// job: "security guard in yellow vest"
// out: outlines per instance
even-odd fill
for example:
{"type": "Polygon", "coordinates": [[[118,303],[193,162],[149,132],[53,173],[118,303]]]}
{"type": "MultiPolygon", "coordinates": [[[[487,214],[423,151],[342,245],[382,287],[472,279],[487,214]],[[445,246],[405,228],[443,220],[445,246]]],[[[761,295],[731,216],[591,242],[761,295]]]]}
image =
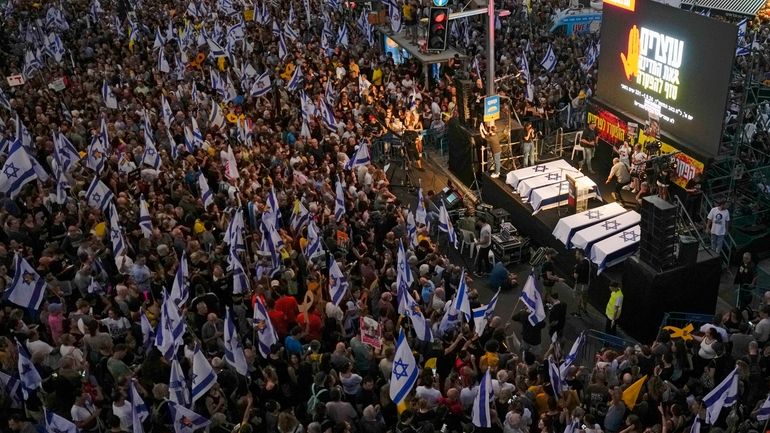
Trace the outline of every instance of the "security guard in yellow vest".
{"type": "Polygon", "coordinates": [[[611,282],[609,286],[611,294],[605,310],[606,318],[605,333],[612,335],[616,335],[617,322],[621,314],[623,299],[623,294],[621,290],[620,283],[616,282],[611,282]]]}

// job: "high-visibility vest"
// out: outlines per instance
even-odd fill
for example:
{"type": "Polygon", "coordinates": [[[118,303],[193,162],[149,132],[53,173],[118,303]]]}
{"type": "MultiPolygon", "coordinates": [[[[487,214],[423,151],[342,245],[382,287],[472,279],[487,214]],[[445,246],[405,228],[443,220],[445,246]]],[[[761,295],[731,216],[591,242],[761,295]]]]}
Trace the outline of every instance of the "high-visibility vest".
{"type": "MultiPolygon", "coordinates": [[[[618,298],[623,296],[621,289],[616,291],[611,292],[609,301],[606,307],[606,312],[605,310],[606,315],[609,319],[613,319],[615,316],[616,304],[618,298]]],[[[622,300],[621,302],[621,308],[622,306],[622,300]]]]}

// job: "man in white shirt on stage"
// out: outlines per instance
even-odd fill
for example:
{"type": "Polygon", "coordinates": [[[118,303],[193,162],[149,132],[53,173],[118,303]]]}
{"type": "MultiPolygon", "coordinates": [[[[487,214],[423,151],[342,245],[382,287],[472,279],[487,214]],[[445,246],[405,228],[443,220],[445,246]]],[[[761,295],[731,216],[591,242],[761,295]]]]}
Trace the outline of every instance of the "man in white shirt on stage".
{"type": "Polygon", "coordinates": [[[726,209],[726,204],[724,200],[719,202],[717,206],[711,209],[707,217],[706,229],[710,233],[712,250],[718,254],[721,252],[724,239],[729,227],[728,226],[730,219],[729,210],[726,209]]]}

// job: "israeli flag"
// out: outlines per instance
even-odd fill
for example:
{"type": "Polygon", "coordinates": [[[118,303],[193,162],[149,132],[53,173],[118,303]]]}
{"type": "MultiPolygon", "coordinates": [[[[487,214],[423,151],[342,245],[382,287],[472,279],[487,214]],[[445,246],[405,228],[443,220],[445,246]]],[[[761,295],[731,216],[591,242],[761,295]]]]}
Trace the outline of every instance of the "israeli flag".
{"type": "Polygon", "coordinates": [[[389,13],[391,28],[394,33],[400,33],[402,26],[402,15],[400,7],[393,0],[389,6],[389,13]]]}
{"type": "Polygon", "coordinates": [[[54,159],[63,172],[66,173],[70,172],[74,165],[75,162],[79,161],[80,157],[79,153],[75,149],[74,145],[69,141],[65,135],[59,133],[59,136],[54,135],[54,159]]]}
{"type": "Polygon", "coordinates": [[[553,72],[556,66],[557,62],[557,58],[555,54],[551,45],[549,45],[548,49],[545,55],[540,64],[545,70],[549,72],[553,72]]]}
{"type": "Polygon", "coordinates": [[[488,367],[479,385],[477,394],[474,400],[472,411],[472,422],[474,426],[484,428],[491,428],[491,423],[490,404],[493,400],[493,391],[490,370],[488,367]]]}
{"type": "Polygon", "coordinates": [[[756,417],[758,421],[765,421],[769,419],[770,419],[770,396],[768,396],[768,398],[763,402],[761,406],[758,410],[756,414],[756,417]]]}
{"type": "Polygon", "coordinates": [[[336,260],[331,257],[331,263],[329,267],[329,293],[330,291],[331,302],[338,306],[344,297],[348,290],[348,282],[336,260]]]}
{"type": "Polygon", "coordinates": [[[174,425],[175,433],[192,433],[205,428],[208,432],[208,427],[210,423],[208,419],[196,413],[180,404],[170,403],[170,409],[174,419],[174,425]]]}
{"type": "Polygon", "coordinates": [[[416,338],[421,341],[429,343],[433,342],[434,339],[430,323],[424,316],[416,304],[407,311],[407,315],[410,319],[415,332],[416,338]]]}
{"type": "Polygon", "coordinates": [[[161,48],[161,52],[165,44],[165,39],[163,35],[161,33],[159,27],[156,27],[155,37],[153,45],[153,50],[161,48]]]}
{"type": "Polygon", "coordinates": [[[270,92],[272,86],[270,77],[267,70],[255,80],[251,87],[250,91],[250,95],[254,97],[260,97],[265,95],[270,92]]]}
{"type": "Polygon", "coordinates": [[[402,328],[397,339],[389,386],[389,395],[391,399],[396,406],[402,402],[411,391],[417,380],[419,371],[417,363],[411,350],[407,342],[403,328],[402,328]]]}
{"type": "Polygon", "coordinates": [[[293,233],[298,234],[301,228],[308,224],[310,217],[310,213],[304,205],[301,200],[297,199],[295,202],[293,211],[290,220],[290,226],[293,233]]]}
{"type": "Polygon", "coordinates": [[[335,220],[339,222],[345,215],[346,211],[345,202],[345,198],[342,183],[339,177],[336,186],[335,210],[334,212],[335,216],[335,220]]]}
{"type": "Polygon", "coordinates": [[[336,46],[340,47],[340,46],[348,48],[349,44],[348,37],[348,27],[344,22],[340,27],[338,31],[336,42],[336,46]]]}
{"type": "Polygon", "coordinates": [[[11,407],[15,409],[21,408],[24,401],[24,398],[21,387],[21,382],[15,377],[0,371],[0,383],[5,394],[11,398],[11,407]]]}
{"type": "Polygon", "coordinates": [[[485,330],[486,326],[494,314],[500,293],[500,288],[487,305],[472,309],[472,315],[474,322],[474,330],[477,335],[481,336],[485,330]]]}
{"type": "Polygon", "coordinates": [[[295,70],[290,80],[287,85],[287,90],[291,91],[295,91],[299,89],[302,82],[304,82],[300,64],[298,65],[295,70]]]}
{"type": "Polygon", "coordinates": [[[456,296],[454,302],[453,306],[457,311],[461,312],[465,315],[466,319],[470,319],[472,314],[468,294],[468,289],[465,277],[465,271],[463,268],[459,282],[456,296]]]}
{"type": "Polygon", "coordinates": [[[211,109],[209,115],[208,124],[209,122],[209,127],[216,127],[217,129],[221,129],[225,122],[225,118],[219,105],[212,99],[211,104],[211,109]]]}
{"type": "Polygon", "coordinates": [[[9,147],[8,157],[5,162],[0,173],[0,191],[5,193],[13,199],[17,197],[24,185],[38,178],[35,168],[26,150],[24,149],[20,140],[16,138],[9,147]]]}
{"type": "Polygon", "coordinates": [[[123,234],[123,230],[119,222],[117,210],[113,202],[109,202],[109,222],[110,238],[112,245],[112,249],[113,255],[116,261],[116,265],[119,269],[121,265],[117,262],[119,258],[127,254],[127,245],[123,234]]]}
{"type": "Polygon", "coordinates": [[[106,158],[107,150],[100,136],[94,136],[87,150],[86,166],[96,172],[97,174],[101,172],[106,162],[106,158]]]}
{"type": "Polygon", "coordinates": [[[458,247],[458,239],[449,215],[445,205],[442,200],[442,202],[439,214],[439,230],[447,233],[450,244],[454,246],[456,250],[458,247]]]}
{"type": "Polygon", "coordinates": [[[290,23],[286,22],[285,24],[284,22],[284,27],[283,34],[287,37],[293,41],[296,41],[299,37],[297,31],[293,29],[290,23]]]}
{"type": "Polygon", "coordinates": [[[157,65],[156,67],[159,72],[165,73],[169,73],[170,71],[170,66],[165,56],[164,50],[163,49],[159,50],[157,65]]]}
{"type": "Polygon", "coordinates": [[[569,352],[565,357],[562,363],[559,368],[561,378],[565,379],[567,375],[568,368],[575,363],[579,354],[580,349],[585,340],[585,333],[581,333],[577,339],[574,342],[569,352]]]}
{"type": "Polygon", "coordinates": [[[427,213],[424,200],[422,189],[423,188],[419,187],[417,193],[417,203],[415,213],[415,218],[416,222],[423,225],[427,225],[427,213]]]}
{"type": "Polygon", "coordinates": [[[114,198],[114,194],[112,192],[104,183],[99,180],[98,176],[95,175],[86,193],[86,198],[89,205],[94,208],[100,209],[105,213],[109,211],[109,206],[114,198]]]}
{"type": "Polygon", "coordinates": [[[241,252],[246,251],[246,247],[244,237],[245,225],[241,208],[233,209],[233,211],[225,233],[224,241],[230,248],[232,250],[236,252],[241,252]]]}
{"type": "Polygon", "coordinates": [[[359,146],[351,159],[346,163],[345,168],[347,170],[351,170],[357,167],[361,166],[365,166],[371,163],[371,159],[369,151],[367,142],[363,140],[359,142],[359,146]]]}
{"type": "Polygon", "coordinates": [[[321,114],[324,126],[332,132],[337,132],[337,122],[334,115],[333,108],[329,105],[327,101],[323,100],[321,103],[321,114]]]}
{"type": "Polygon", "coordinates": [[[28,130],[21,120],[19,115],[17,111],[15,118],[16,139],[20,141],[23,146],[27,149],[32,149],[33,143],[32,137],[28,130]]]}
{"type": "Polygon", "coordinates": [[[45,428],[47,432],[56,433],[78,433],[77,427],[74,423],[59,415],[44,408],[45,428]]]}
{"type": "Polygon", "coordinates": [[[278,342],[278,338],[268,315],[265,307],[260,297],[256,297],[256,301],[254,307],[254,325],[256,329],[258,338],[258,349],[263,358],[267,359],[270,354],[271,354],[272,346],[278,342]]]}
{"type": "Polygon", "coordinates": [[[0,107],[4,108],[9,111],[13,111],[11,107],[10,102],[5,94],[1,88],[0,91],[0,107]]]}
{"type": "Polygon", "coordinates": [[[175,305],[181,309],[182,307],[188,300],[190,295],[188,262],[186,256],[186,251],[183,251],[179,261],[173,282],[170,294],[170,299],[175,305]]]}
{"type": "Polygon", "coordinates": [[[149,211],[148,206],[143,194],[140,194],[140,207],[139,225],[143,234],[146,239],[151,239],[153,230],[151,217],[149,211]]]}
{"type": "Polygon", "coordinates": [[[406,255],[403,246],[403,242],[400,241],[399,246],[399,250],[397,253],[397,309],[400,315],[404,315],[417,304],[410,292],[410,288],[414,281],[411,271],[407,262],[406,255]]]}
{"type": "Polygon", "coordinates": [[[243,347],[240,340],[234,325],[229,307],[226,307],[226,311],[224,325],[225,361],[241,375],[248,377],[248,364],[245,357],[243,347]]]}
{"type": "Polygon", "coordinates": [[[177,404],[184,406],[189,406],[191,402],[190,399],[190,392],[184,373],[180,364],[176,357],[174,357],[171,362],[170,369],[170,375],[168,387],[169,387],[169,400],[177,404]]]}
{"type": "Polygon", "coordinates": [[[229,27],[227,33],[227,38],[237,42],[237,41],[241,41],[245,39],[244,25],[243,21],[241,21],[229,27]]]}
{"type": "Polygon", "coordinates": [[[546,316],[543,304],[542,298],[536,284],[536,279],[534,274],[534,270],[532,270],[529,275],[524,287],[520,296],[521,301],[526,305],[530,312],[528,319],[530,324],[534,326],[545,320],[546,316]]]}
{"type": "Polygon", "coordinates": [[[110,143],[107,123],[105,118],[103,116],[100,123],[99,139],[103,145],[106,153],[106,150],[110,148],[110,143]]]}
{"type": "Polygon", "coordinates": [[[33,363],[30,354],[25,345],[23,345],[16,339],[16,343],[18,355],[18,369],[22,392],[25,400],[29,398],[33,391],[35,391],[42,386],[42,380],[40,375],[33,363]]]}
{"type": "Polygon", "coordinates": [[[737,36],[739,40],[742,38],[746,38],[747,34],[748,26],[748,20],[749,19],[745,18],[742,20],[737,24],[738,32],[737,36]]]}
{"type": "Polygon", "coordinates": [[[287,57],[288,53],[285,40],[283,33],[281,33],[278,38],[279,45],[278,46],[278,50],[279,48],[278,54],[280,59],[283,60],[287,57]]]}
{"type": "Polygon", "coordinates": [[[155,169],[155,170],[159,170],[161,166],[161,159],[160,155],[157,150],[153,139],[151,133],[145,130],[145,145],[142,157],[142,164],[149,166],[155,169]]]}
{"type": "Polygon", "coordinates": [[[208,38],[207,41],[209,52],[210,57],[217,58],[222,57],[226,57],[227,54],[224,48],[211,38],[208,38]]]}
{"type": "Polygon", "coordinates": [[[168,101],[164,95],[161,95],[161,110],[162,116],[167,127],[170,127],[174,119],[174,114],[172,110],[168,101]]]}
{"type": "Polygon", "coordinates": [[[56,62],[61,63],[64,55],[66,51],[60,38],[58,34],[55,34],[51,40],[51,47],[50,49],[53,55],[56,62]]]}
{"type": "Polygon", "coordinates": [[[133,433],[143,433],[143,429],[142,422],[149,417],[149,411],[148,407],[143,400],[136,389],[135,379],[131,379],[129,383],[129,398],[131,406],[133,433]]]}
{"type": "Polygon", "coordinates": [[[34,311],[38,310],[43,299],[47,286],[46,282],[26,260],[17,252],[14,257],[14,276],[4,295],[5,299],[17,305],[28,309],[34,311]]]}
{"type": "Polygon", "coordinates": [[[243,266],[237,256],[237,254],[231,247],[228,260],[229,263],[228,270],[232,272],[233,284],[232,294],[244,294],[250,292],[249,280],[243,266]]]}
{"type": "Polygon", "coordinates": [[[202,200],[205,208],[207,208],[214,203],[213,194],[209,187],[208,183],[205,177],[202,173],[199,173],[198,178],[198,183],[201,195],[202,200]]]}
{"type": "Polygon", "coordinates": [[[406,211],[406,221],[407,235],[409,243],[412,247],[416,247],[418,243],[417,240],[417,229],[413,213],[407,210],[406,211]]]}
{"type": "Polygon", "coordinates": [[[169,145],[170,157],[171,155],[172,160],[176,161],[178,157],[178,146],[172,134],[171,133],[169,128],[167,126],[166,130],[168,143],[169,145]]]}
{"type": "Polygon", "coordinates": [[[153,344],[155,338],[155,331],[152,326],[143,309],[140,309],[140,323],[142,334],[143,343],[143,347],[146,353],[153,344]]]}
{"type": "Polygon", "coordinates": [[[739,380],[738,370],[737,366],[723,381],[709,392],[703,399],[703,403],[706,407],[706,422],[713,425],[717,421],[723,407],[731,407],[737,401],[739,380]]]}
{"type": "Polygon", "coordinates": [[[217,382],[217,375],[208,360],[201,350],[199,345],[197,345],[193,354],[192,367],[192,386],[191,399],[193,403],[205,395],[208,390],[217,382]]]}
{"type": "Polygon", "coordinates": [[[107,108],[114,109],[118,109],[118,103],[116,98],[107,82],[107,80],[103,80],[102,91],[102,98],[103,102],[107,108]]]}
{"type": "Polygon", "coordinates": [[[560,397],[565,387],[565,385],[561,377],[559,369],[553,357],[549,357],[548,361],[550,382],[556,398],[560,397]]]}
{"type": "Polygon", "coordinates": [[[307,231],[307,245],[305,251],[305,257],[308,259],[312,259],[317,255],[322,254],[325,252],[320,240],[320,237],[318,233],[318,230],[314,221],[310,220],[307,231]]]}

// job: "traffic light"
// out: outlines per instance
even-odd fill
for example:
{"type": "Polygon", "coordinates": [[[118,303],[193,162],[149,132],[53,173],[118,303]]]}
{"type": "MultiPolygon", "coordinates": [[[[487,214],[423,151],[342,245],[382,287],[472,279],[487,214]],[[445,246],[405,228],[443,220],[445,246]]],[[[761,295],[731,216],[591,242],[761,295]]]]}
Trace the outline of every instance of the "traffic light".
{"type": "Polygon", "coordinates": [[[431,7],[429,16],[427,50],[432,51],[444,51],[447,47],[447,38],[449,31],[449,18],[448,20],[449,9],[445,7],[431,7]]]}

